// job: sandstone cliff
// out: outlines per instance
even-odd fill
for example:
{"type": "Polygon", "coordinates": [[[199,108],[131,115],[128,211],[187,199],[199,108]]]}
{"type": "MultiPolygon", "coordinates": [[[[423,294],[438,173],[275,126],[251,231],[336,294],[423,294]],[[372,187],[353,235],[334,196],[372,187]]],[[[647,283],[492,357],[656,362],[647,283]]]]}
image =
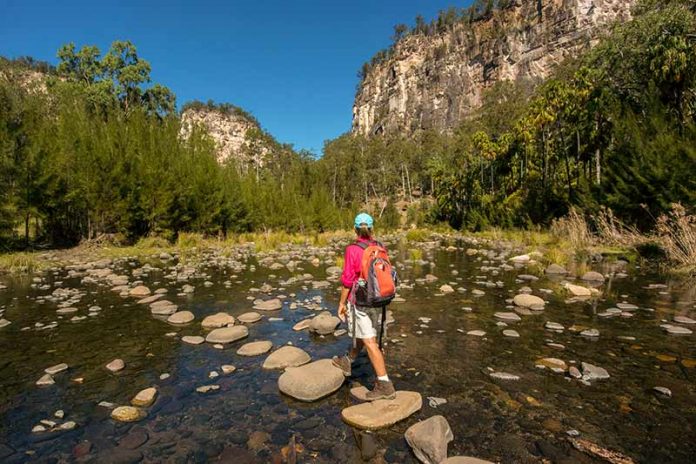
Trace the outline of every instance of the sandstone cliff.
{"type": "Polygon", "coordinates": [[[221,163],[233,159],[248,167],[249,165],[263,166],[267,155],[271,152],[273,143],[270,136],[263,131],[257,121],[251,116],[242,110],[231,105],[222,105],[215,107],[200,105],[185,107],[181,115],[181,135],[187,138],[195,124],[204,128],[215,142],[218,160],[221,163]]]}
{"type": "Polygon", "coordinates": [[[353,108],[353,133],[365,135],[386,134],[412,135],[420,130],[431,129],[442,131],[453,128],[480,106],[483,92],[498,81],[525,79],[536,82],[548,77],[558,63],[591,47],[612,22],[628,19],[634,0],[515,0],[510,8],[494,12],[491,18],[470,24],[458,23],[446,32],[433,36],[409,35],[397,43],[390,58],[372,68],[361,82],[353,108]]]}

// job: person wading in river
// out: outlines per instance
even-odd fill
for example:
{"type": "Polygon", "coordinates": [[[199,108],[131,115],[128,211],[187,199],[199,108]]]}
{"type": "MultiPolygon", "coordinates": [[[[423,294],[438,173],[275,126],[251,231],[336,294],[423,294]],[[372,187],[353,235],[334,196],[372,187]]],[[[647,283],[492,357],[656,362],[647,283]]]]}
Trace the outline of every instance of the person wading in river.
{"type": "Polygon", "coordinates": [[[374,220],[369,214],[362,213],[355,217],[354,224],[357,240],[346,248],[343,271],[341,279],[343,285],[338,308],[338,317],[343,321],[348,321],[349,332],[353,341],[351,349],[346,355],[333,357],[333,364],[341,369],[346,377],[350,377],[352,364],[364,346],[377,377],[373,390],[368,392],[366,396],[369,401],[395,398],[395,389],[388,376],[381,344],[384,333],[384,320],[386,316],[386,305],[395,297],[396,276],[389,261],[386,250],[380,243],[373,240],[372,235],[374,220]]]}

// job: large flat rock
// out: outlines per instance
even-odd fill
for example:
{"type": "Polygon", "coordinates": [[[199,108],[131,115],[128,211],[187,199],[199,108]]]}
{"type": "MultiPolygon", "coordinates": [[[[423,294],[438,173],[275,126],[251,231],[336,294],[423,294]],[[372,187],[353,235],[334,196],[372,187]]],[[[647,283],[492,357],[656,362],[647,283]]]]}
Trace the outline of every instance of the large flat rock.
{"type": "Polygon", "coordinates": [[[237,326],[220,328],[212,330],[206,337],[206,341],[210,343],[220,343],[224,344],[233,342],[247,337],[249,332],[247,326],[237,326]]]}
{"type": "Polygon", "coordinates": [[[289,367],[297,367],[309,363],[311,359],[310,355],[301,349],[293,346],[284,346],[269,355],[261,366],[266,369],[283,369],[289,367]]]}
{"type": "Polygon", "coordinates": [[[255,356],[263,354],[271,350],[272,346],[272,342],[268,341],[257,341],[244,344],[237,350],[237,354],[243,356],[255,356]]]}
{"type": "Polygon", "coordinates": [[[205,317],[201,323],[203,328],[211,329],[224,327],[235,323],[235,318],[232,316],[224,312],[218,312],[218,313],[211,315],[205,317]]]}
{"type": "Polygon", "coordinates": [[[323,359],[297,367],[288,367],[278,380],[278,385],[281,392],[296,399],[308,402],[315,401],[329,395],[339,389],[345,380],[343,373],[339,368],[335,367],[330,359],[323,359]]]}
{"type": "Polygon", "coordinates": [[[421,409],[422,405],[422,398],[420,394],[416,392],[406,391],[397,391],[395,399],[391,400],[379,400],[368,403],[363,403],[345,408],[342,412],[342,417],[344,421],[350,425],[361,429],[370,430],[375,430],[390,426],[408,417],[421,409]]]}

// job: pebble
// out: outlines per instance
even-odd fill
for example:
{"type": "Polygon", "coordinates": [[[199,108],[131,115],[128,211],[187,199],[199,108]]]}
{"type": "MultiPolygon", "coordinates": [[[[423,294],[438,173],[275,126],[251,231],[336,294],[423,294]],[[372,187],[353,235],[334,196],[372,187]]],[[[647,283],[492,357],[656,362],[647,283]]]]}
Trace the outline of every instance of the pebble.
{"type": "Polygon", "coordinates": [[[520,334],[516,331],[511,329],[507,329],[502,332],[504,336],[514,338],[519,338],[520,336],[520,334]]]}
{"type": "Polygon", "coordinates": [[[520,316],[513,312],[496,312],[493,316],[504,321],[513,322],[521,321],[521,320],[520,316]]]}
{"type": "Polygon", "coordinates": [[[596,329],[585,329],[587,330],[583,330],[580,334],[581,336],[590,337],[599,337],[600,334],[598,330],[596,329]]]}
{"type": "Polygon", "coordinates": [[[497,379],[500,380],[508,380],[515,381],[520,379],[520,377],[516,375],[508,373],[502,372],[493,372],[489,374],[491,378],[497,379]]]}
{"type": "Polygon", "coordinates": [[[55,384],[55,382],[53,378],[50,374],[44,374],[36,383],[37,386],[47,386],[55,384]]]}
{"type": "Polygon", "coordinates": [[[670,398],[672,397],[672,393],[670,389],[666,387],[658,386],[652,387],[655,392],[670,398]]]}
{"type": "Polygon", "coordinates": [[[232,373],[236,370],[236,367],[232,365],[222,365],[221,368],[223,375],[228,375],[232,373]]]}
{"type": "Polygon", "coordinates": [[[64,363],[62,363],[50,367],[45,369],[46,374],[54,375],[68,369],[68,365],[64,363]]]}
{"type": "Polygon", "coordinates": [[[218,385],[203,385],[205,386],[200,386],[196,388],[196,391],[200,393],[206,393],[217,390],[221,387],[218,385]]]}
{"type": "Polygon", "coordinates": [[[482,337],[486,335],[486,332],[481,330],[473,330],[468,332],[467,331],[467,335],[482,337]]]}
{"type": "Polygon", "coordinates": [[[185,343],[186,343],[194,345],[198,345],[202,344],[205,340],[205,338],[201,336],[194,336],[186,335],[188,336],[184,336],[180,339],[185,343]]]}
{"type": "Polygon", "coordinates": [[[109,371],[113,372],[117,372],[123,370],[125,366],[124,360],[116,358],[105,366],[109,371]]]}
{"type": "Polygon", "coordinates": [[[156,397],[157,393],[157,389],[154,387],[150,387],[140,391],[136,395],[131,401],[132,406],[146,407],[150,406],[154,401],[156,397]]]}

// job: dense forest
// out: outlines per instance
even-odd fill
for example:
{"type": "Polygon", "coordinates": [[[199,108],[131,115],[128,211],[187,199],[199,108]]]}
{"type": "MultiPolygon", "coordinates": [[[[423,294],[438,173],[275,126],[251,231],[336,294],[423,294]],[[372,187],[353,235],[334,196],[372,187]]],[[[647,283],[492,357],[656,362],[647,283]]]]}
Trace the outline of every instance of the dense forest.
{"type": "MultiPolygon", "coordinates": [[[[585,56],[564,64],[553,77],[534,90],[524,82],[501,82],[489,90],[478,113],[452,133],[423,132],[413,139],[344,135],[326,142],[322,158],[276,142],[273,161],[254,171],[231,160],[221,165],[216,160],[214,143],[200,127],[183,138],[173,92],[159,84],[150,84],[150,66],[129,42],[115,42],[103,56],[97,47],[66,45],[59,50],[57,67],[27,59],[0,61],[0,248],[42,244],[65,245],[111,233],[128,241],[151,235],[173,238],[183,230],[218,235],[241,231],[276,229],[311,231],[347,227],[355,210],[368,204],[381,219],[381,226],[398,226],[397,202],[410,204],[409,223],[448,221],[453,226],[474,229],[546,224],[575,206],[591,212],[608,206],[622,219],[645,229],[675,201],[692,208],[696,203],[696,5],[693,0],[644,0],[636,7],[634,20],[616,26],[609,36],[585,56]],[[416,197],[432,201],[409,202],[416,197]]],[[[440,18],[425,30],[421,21],[403,34],[423,33],[466,17],[460,13],[440,18]]],[[[477,12],[482,9],[508,7],[506,2],[477,2],[477,12]]],[[[225,110],[246,113],[230,104],[225,110]]],[[[213,105],[194,102],[185,107],[213,105]]]]}

